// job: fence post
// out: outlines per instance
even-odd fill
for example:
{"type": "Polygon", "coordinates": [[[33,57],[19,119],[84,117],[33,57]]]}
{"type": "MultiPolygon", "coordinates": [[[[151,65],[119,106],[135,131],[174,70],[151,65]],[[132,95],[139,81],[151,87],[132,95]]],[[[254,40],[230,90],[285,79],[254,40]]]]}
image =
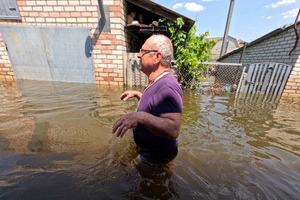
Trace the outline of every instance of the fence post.
{"type": "Polygon", "coordinates": [[[130,87],[132,87],[132,65],[131,60],[133,59],[129,58],[130,65],[130,69],[129,72],[130,70],[129,74],[130,82],[130,87]]]}
{"type": "Polygon", "coordinates": [[[237,98],[238,95],[240,91],[242,81],[243,81],[245,69],[246,69],[246,66],[244,66],[243,69],[240,79],[236,92],[235,98],[237,98]]]}

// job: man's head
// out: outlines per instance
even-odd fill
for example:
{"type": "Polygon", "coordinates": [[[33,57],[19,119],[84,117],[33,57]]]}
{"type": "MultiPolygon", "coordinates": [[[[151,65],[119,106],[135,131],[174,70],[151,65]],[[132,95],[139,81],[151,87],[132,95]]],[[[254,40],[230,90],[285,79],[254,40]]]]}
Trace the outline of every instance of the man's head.
{"type": "Polygon", "coordinates": [[[154,35],[149,38],[153,38],[152,47],[152,48],[161,52],[162,56],[162,65],[166,67],[169,67],[171,63],[171,61],[173,57],[173,47],[171,42],[169,38],[163,35],[154,35]]]}
{"type": "Polygon", "coordinates": [[[143,72],[147,74],[147,71],[151,70],[152,67],[154,70],[160,66],[167,68],[170,66],[172,58],[173,58],[173,49],[172,44],[169,38],[163,35],[153,35],[149,38],[148,38],[142,47],[141,51],[138,55],[138,56],[141,60],[141,65],[142,63],[141,69],[143,72]]]}

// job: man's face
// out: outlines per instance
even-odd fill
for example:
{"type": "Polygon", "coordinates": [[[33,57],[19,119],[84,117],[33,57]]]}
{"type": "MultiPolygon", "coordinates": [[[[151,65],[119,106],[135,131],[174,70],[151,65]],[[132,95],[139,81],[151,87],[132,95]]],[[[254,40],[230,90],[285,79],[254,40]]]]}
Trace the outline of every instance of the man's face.
{"type": "Polygon", "coordinates": [[[136,56],[141,59],[140,68],[141,71],[147,75],[149,75],[152,71],[153,65],[153,61],[155,52],[148,52],[151,51],[153,51],[152,46],[152,38],[149,38],[144,44],[141,49],[141,52],[136,56]],[[146,50],[150,50],[148,51],[146,50]]]}

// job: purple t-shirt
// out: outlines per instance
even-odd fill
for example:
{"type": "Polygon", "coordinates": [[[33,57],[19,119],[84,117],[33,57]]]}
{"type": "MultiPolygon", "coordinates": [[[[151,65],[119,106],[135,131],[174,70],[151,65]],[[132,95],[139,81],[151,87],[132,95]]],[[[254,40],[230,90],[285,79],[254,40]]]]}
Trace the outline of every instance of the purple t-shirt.
{"type": "MultiPolygon", "coordinates": [[[[183,96],[181,87],[173,75],[169,73],[164,76],[158,80],[145,90],[140,101],[138,106],[137,111],[143,111],[151,114],[157,116],[163,113],[182,113],[183,96]]],[[[153,134],[142,125],[138,125],[137,127],[133,129],[135,141],[138,147],[137,148],[138,152],[144,157],[151,162],[155,163],[169,161],[176,157],[178,151],[177,148],[177,140],[166,139],[157,136],[153,134]]]]}

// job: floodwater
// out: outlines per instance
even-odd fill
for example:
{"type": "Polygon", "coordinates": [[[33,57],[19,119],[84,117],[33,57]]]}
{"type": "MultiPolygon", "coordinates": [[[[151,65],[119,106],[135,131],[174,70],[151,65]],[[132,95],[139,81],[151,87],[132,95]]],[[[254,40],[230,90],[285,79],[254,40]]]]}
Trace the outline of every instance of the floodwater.
{"type": "Polygon", "coordinates": [[[0,199],[24,200],[29,199],[128,199],[136,200],[143,199],[300,199],[300,102],[295,99],[286,99],[277,104],[253,102],[246,99],[237,100],[230,94],[216,95],[202,94],[197,91],[185,91],[181,133],[179,140],[179,153],[172,165],[153,167],[146,166],[138,160],[133,140],[132,131],[128,131],[124,138],[116,138],[111,132],[112,125],[117,118],[136,109],[138,100],[120,101],[119,96],[126,89],[122,88],[95,87],[96,85],[28,81],[19,81],[18,84],[0,84],[0,199]]]}

